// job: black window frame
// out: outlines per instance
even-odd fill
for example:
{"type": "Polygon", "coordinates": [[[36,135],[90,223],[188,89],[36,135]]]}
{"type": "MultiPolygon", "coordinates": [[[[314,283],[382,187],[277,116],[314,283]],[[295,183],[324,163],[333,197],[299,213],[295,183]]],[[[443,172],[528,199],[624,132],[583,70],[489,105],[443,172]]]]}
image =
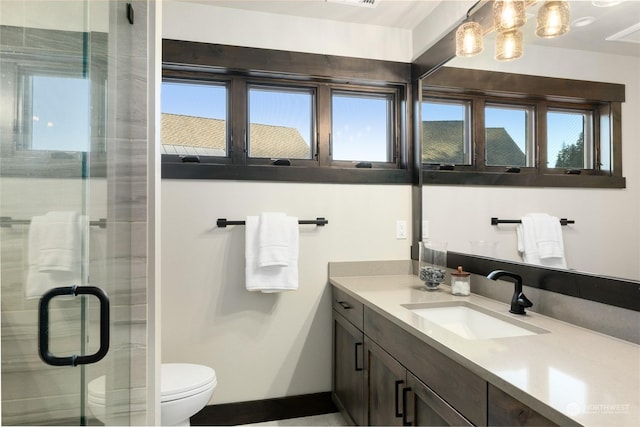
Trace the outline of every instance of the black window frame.
{"type": "Polygon", "coordinates": [[[163,80],[229,81],[230,152],[228,157],[204,156],[186,158],[176,155],[162,154],[162,177],[174,179],[234,179],[272,181],[409,184],[414,181],[413,144],[407,118],[412,116],[411,65],[407,63],[289,52],[265,49],[247,48],[164,39],[163,44],[163,80]],[[248,115],[248,90],[252,85],[291,88],[307,88],[315,92],[315,118],[312,147],[312,159],[287,159],[288,166],[269,158],[250,158],[247,151],[248,115]],[[368,94],[378,94],[392,99],[393,113],[391,155],[392,162],[340,161],[331,159],[331,103],[333,91],[368,94]]]}
{"type": "Polygon", "coordinates": [[[423,164],[423,183],[428,184],[459,185],[495,185],[545,187],[625,188],[626,181],[622,174],[621,103],[625,100],[625,86],[621,84],[605,83],[456,68],[452,67],[442,67],[422,81],[421,95],[423,100],[429,99],[472,100],[471,126],[474,160],[472,165],[457,165],[453,168],[423,164]],[[515,167],[487,166],[485,159],[484,109],[486,104],[534,106],[535,167],[515,167]],[[546,114],[548,110],[589,111],[592,117],[593,139],[591,148],[593,152],[593,168],[576,169],[547,167],[547,137],[546,114]],[[600,170],[601,160],[600,122],[602,117],[608,117],[610,138],[611,170],[600,170]]]}

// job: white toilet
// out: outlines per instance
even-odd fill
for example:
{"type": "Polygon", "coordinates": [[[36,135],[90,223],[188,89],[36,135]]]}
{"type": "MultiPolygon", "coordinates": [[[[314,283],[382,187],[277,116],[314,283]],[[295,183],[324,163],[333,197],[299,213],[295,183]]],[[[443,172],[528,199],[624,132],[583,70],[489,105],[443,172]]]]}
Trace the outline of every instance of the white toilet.
{"type": "MultiPolygon", "coordinates": [[[[171,426],[190,426],[190,417],[202,409],[209,401],[217,384],[215,370],[201,365],[176,363],[161,364],[161,424],[171,426]]],[[[105,375],[88,382],[88,406],[95,417],[104,424],[105,406],[105,375]]]]}

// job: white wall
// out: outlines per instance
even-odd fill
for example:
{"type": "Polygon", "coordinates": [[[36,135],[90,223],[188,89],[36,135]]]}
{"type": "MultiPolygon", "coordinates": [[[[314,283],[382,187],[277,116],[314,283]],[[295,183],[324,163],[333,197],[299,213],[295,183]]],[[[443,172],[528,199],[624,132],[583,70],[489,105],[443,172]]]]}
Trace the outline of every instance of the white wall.
{"type": "Polygon", "coordinates": [[[627,57],[536,46],[525,46],[525,56],[520,60],[505,63],[492,60],[491,54],[466,59],[457,58],[450,64],[460,67],[625,84],[626,88],[626,102],[622,104],[622,134],[623,172],[628,186],[624,189],[592,189],[432,186],[424,187],[423,216],[430,222],[431,238],[449,241],[451,249],[468,253],[470,240],[499,240],[499,258],[520,260],[516,248],[515,225],[490,226],[490,217],[516,219],[529,212],[543,212],[576,220],[575,224],[562,228],[568,266],[577,270],[640,280],[640,147],[636,139],[640,132],[640,69],[640,59],[627,57]]]}
{"type": "Polygon", "coordinates": [[[405,62],[411,62],[412,56],[411,30],[369,25],[356,25],[343,22],[264,13],[191,3],[164,1],[163,38],[181,40],[293,51],[405,62]]]}
{"type": "MultiPolygon", "coordinates": [[[[218,385],[212,403],[236,402],[326,391],[331,390],[331,308],[327,280],[328,261],[409,259],[411,241],[395,239],[395,224],[398,219],[407,221],[411,236],[411,189],[409,185],[351,185],[181,180],[162,180],[162,362],[193,362],[212,366],[217,371],[218,385]],[[250,293],[244,289],[244,226],[217,229],[215,225],[216,218],[241,219],[263,211],[282,211],[303,219],[327,218],[329,223],[326,227],[300,226],[299,291],[275,295],[250,293]]],[[[409,62],[411,58],[411,31],[365,25],[350,25],[340,22],[282,16],[195,4],[166,1],[163,12],[163,38],[409,62]]]]}
{"type": "Polygon", "coordinates": [[[329,261],[409,259],[410,241],[395,239],[395,220],[402,219],[410,222],[411,208],[410,186],[317,184],[219,181],[162,180],[162,362],[189,362],[210,365],[217,371],[218,385],[212,403],[235,402],[326,391],[331,390],[331,308],[327,280],[327,267],[329,261]],[[328,218],[329,224],[323,227],[300,225],[299,290],[280,294],[249,293],[244,287],[244,226],[215,227],[216,219],[242,220],[248,215],[257,215],[262,211],[282,211],[303,219],[328,218]]]}

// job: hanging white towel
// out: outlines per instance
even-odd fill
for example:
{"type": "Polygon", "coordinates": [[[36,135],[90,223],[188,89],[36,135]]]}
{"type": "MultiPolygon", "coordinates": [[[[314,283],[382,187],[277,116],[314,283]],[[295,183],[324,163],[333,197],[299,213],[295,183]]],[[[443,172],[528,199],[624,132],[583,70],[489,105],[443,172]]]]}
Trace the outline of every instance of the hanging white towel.
{"type": "Polygon", "coordinates": [[[80,232],[77,212],[67,212],[56,211],[45,214],[43,222],[44,226],[41,231],[39,245],[38,268],[39,272],[48,272],[55,271],[70,272],[75,269],[80,258],[81,252],[80,232]]]}
{"type": "Polygon", "coordinates": [[[259,222],[258,245],[258,267],[278,266],[287,267],[289,262],[289,248],[293,235],[298,233],[292,232],[288,218],[284,213],[275,212],[260,213],[259,222]]]}
{"type": "Polygon", "coordinates": [[[83,234],[86,224],[86,218],[78,216],[77,212],[50,212],[43,216],[36,216],[31,219],[28,240],[28,263],[25,292],[27,298],[36,298],[41,296],[50,289],[55,287],[76,285],[81,283],[83,234]]]}
{"type": "Polygon", "coordinates": [[[522,256],[524,262],[545,266],[557,268],[567,268],[564,252],[561,224],[557,217],[545,214],[533,213],[535,214],[528,214],[521,218],[521,224],[517,225],[518,249],[522,256]]]}
{"type": "Polygon", "coordinates": [[[247,290],[252,291],[260,291],[266,293],[294,290],[298,289],[298,248],[299,244],[298,229],[298,218],[287,216],[285,220],[289,231],[286,261],[287,266],[275,265],[259,267],[259,252],[260,218],[257,216],[247,216],[245,223],[245,285],[247,290]]]}

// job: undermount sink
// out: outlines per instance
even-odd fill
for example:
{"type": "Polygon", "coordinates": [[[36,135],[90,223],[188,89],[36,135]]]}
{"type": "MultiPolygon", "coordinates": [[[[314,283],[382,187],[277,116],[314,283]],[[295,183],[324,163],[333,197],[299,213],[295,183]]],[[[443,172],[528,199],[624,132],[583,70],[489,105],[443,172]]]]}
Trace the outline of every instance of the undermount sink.
{"type": "Polygon", "coordinates": [[[421,318],[458,335],[466,339],[475,340],[535,335],[550,332],[543,329],[492,311],[471,303],[461,302],[426,303],[416,304],[403,304],[403,306],[421,318]]]}

